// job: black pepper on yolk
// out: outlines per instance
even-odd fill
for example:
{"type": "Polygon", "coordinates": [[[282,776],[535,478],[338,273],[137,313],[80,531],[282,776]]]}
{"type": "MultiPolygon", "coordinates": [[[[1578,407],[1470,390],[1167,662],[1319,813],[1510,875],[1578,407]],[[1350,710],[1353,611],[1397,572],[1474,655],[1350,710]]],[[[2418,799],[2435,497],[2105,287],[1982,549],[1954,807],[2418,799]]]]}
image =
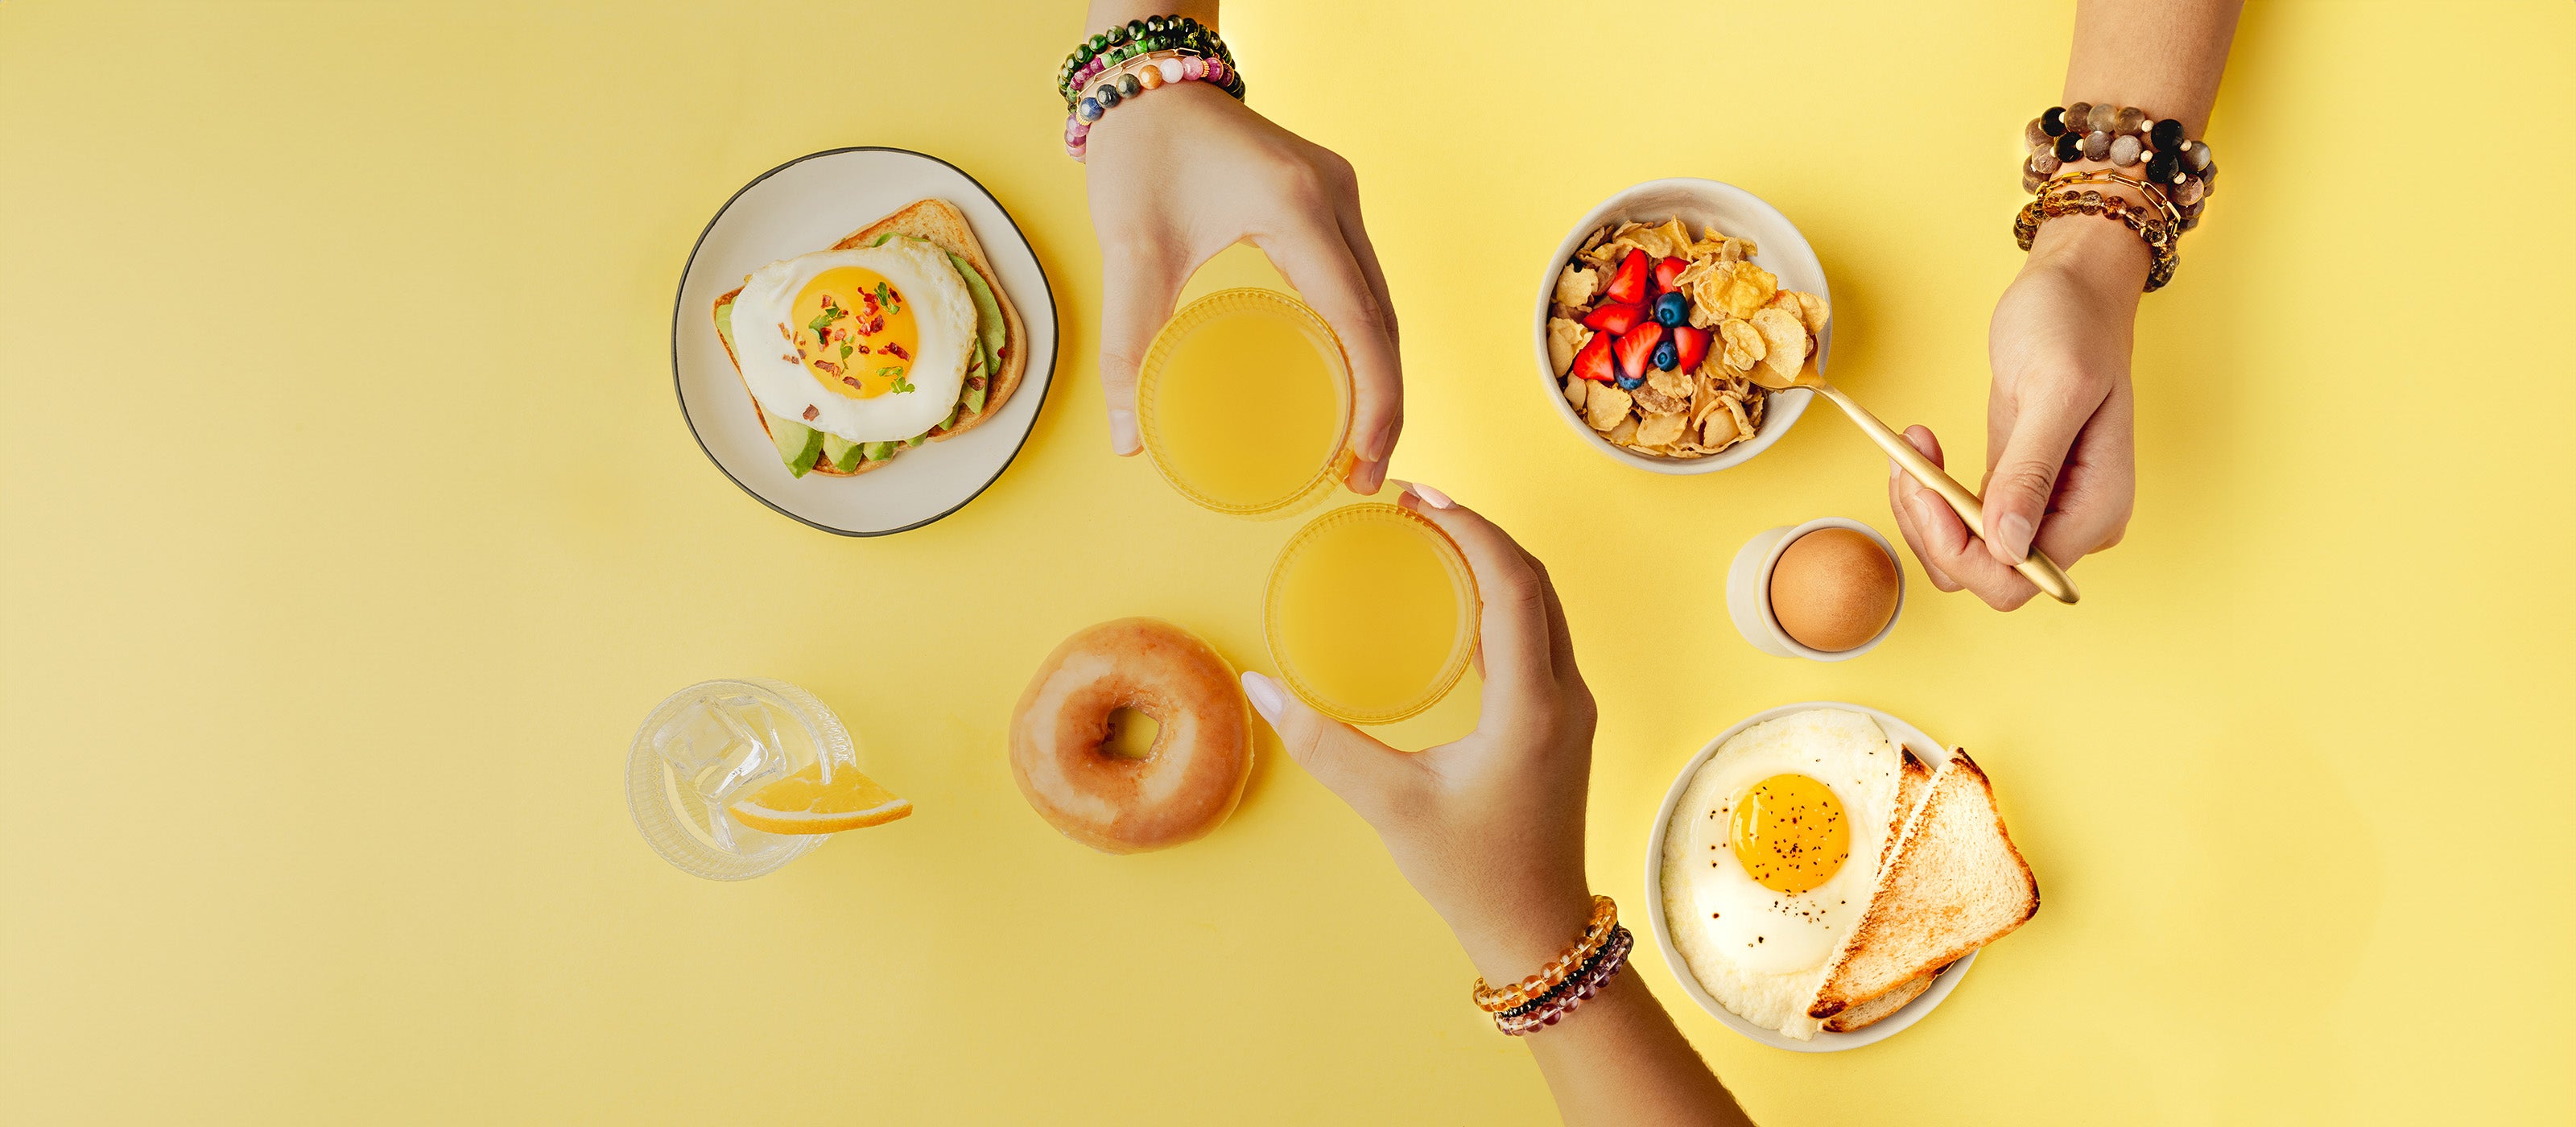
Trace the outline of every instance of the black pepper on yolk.
{"type": "Polygon", "coordinates": [[[1763,887],[1786,894],[1802,893],[1826,883],[1849,857],[1850,830],[1841,802],[1826,784],[1806,775],[1783,773],[1758,781],[1734,800],[1728,838],[1732,850],[1750,876],[1763,887]]]}
{"type": "Polygon", "coordinates": [[[918,330],[910,302],[882,276],[865,268],[843,267],[820,271],[801,288],[790,310],[794,321],[777,326],[781,335],[791,341],[801,364],[819,384],[847,398],[865,399],[912,390],[908,377],[918,348],[918,330]]]}

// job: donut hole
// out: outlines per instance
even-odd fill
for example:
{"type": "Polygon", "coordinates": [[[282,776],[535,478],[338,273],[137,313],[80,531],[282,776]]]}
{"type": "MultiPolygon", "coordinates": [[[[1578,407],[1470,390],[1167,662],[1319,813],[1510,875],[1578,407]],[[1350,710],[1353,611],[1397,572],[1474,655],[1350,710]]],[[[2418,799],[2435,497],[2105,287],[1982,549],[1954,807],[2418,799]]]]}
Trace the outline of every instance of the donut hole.
{"type": "Polygon", "coordinates": [[[1113,759],[1142,760],[1152,757],[1160,731],[1160,724],[1153,716],[1136,708],[1122,706],[1113,710],[1107,720],[1107,734],[1101,745],[1102,755],[1113,759]]]}

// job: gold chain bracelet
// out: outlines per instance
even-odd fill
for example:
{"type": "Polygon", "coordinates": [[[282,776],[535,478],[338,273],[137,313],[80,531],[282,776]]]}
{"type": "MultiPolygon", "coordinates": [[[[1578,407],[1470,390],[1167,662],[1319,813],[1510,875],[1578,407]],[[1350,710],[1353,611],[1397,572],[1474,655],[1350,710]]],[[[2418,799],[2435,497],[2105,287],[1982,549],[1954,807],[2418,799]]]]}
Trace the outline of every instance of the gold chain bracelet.
{"type": "Polygon", "coordinates": [[[1582,936],[1573,947],[1535,974],[1515,983],[1492,988],[1481,976],[1475,982],[1473,999],[1478,1007],[1488,1013],[1499,1013],[1520,1007],[1556,989],[1577,972],[1608,942],[1617,926],[1617,909],[1614,901],[1604,894],[1593,897],[1593,911],[1582,936]]]}
{"type": "Polygon", "coordinates": [[[2040,226],[2049,220],[2069,215],[2096,215],[2117,220],[2130,228],[2146,245],[2152,258],[2144,292],[2155,292],[2170,281],[2178,264],[2178,237],[2182,221],[2173,203],[2157,186],[2107,171],[2095,171],[2051,180],[2017,216],[2014,233],[2021,250],[2030,250],[2040,226]],[[2105,196],[2097,189],[2079,189],[2080,184],[2120,183],[2140,189],[2152,203],[2141,204],[2116,195],[2105,196]]]}

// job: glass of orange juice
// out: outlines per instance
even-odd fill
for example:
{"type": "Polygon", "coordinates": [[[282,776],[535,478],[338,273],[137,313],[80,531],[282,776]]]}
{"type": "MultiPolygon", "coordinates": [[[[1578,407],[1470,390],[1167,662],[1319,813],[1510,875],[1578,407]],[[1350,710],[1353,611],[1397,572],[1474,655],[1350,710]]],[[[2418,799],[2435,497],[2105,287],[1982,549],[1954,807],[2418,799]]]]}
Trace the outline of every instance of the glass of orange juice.
{"type": "Polygon", "coordinates": [[[1217,291],[1182,308],[1158,334],[1140,369],[1137,414],[1144,449],[1157,470],[1176,491],[1206,508],[1240,517],[1271,520],[1306,508],[1328,493],[1349,469],[1352,396],[1348,362],[1337,335],[1321,317],[1292,296],[1267,289],[1241,288],[1217,291]]]}
{"type": "Polygon", "coordinates": [[[1478,600],[1474,579],[1460,551],[1438,527],[1414,512],[1392,504],[1363,503],[1333,509],[1315,518],[1291,538],[1272,568],[1265,598],[1265,639],[1283,680],[1299,697],[1325,714],[1351,723],[1384,724],[1410,718],[1435,704],[1455,686],[1470,663],[1477,636],[1478,600]]]}

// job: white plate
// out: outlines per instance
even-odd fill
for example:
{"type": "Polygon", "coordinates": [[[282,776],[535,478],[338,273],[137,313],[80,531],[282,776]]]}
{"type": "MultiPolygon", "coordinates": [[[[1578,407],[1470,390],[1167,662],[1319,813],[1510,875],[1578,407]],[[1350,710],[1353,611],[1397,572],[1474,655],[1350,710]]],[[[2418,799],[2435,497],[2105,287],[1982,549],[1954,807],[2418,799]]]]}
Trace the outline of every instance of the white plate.
{"type": "Polygon", "coordinates": [[[1679,772],[1654,819],[1647,856],[1645,885],[1650,928],[1664,959],[1690,997],[1712,1016],[1747,1038],[1784,1050],[1812,1053],[1836,1052],[1868,1046],[1905,1030],[1937,1007],[1955,988],[1977,956],[1975,951],[1948,966],[1925,992],[1894,1013],[1852,1034],[1820,1031],[1812,1041],[1799,1041],[1749,1022],[1723,1007],[1701,986],[1670,937],[1661,885],[1663,845],[1672,814],[1694,774],[1721,745],[1738,733],[1755,724],[1809,709],[1826,708],[1859,712],[1876,720],[1889,737],[1932,766],[1948,761],[1947,748],[1907,722],[1880,710],[1843,702],[1815,701],[1780,706],[1746,717],[1707,743],[1679,772]]]}
{"type": "Polygon", "coordinates": [[[973,177],[937,158],[899,148],[857,147],[814,153],[767,171],[736,193],[710,221],[692,252],[679,287],[671,333],[675,384],[684,420],[714,464],[755,499],[786,516],[839,535],[878,536],[919,528],[964,507],[1000,476],[1025,442],[1049,389],[1057,348],[1056,312],[1049,283],[1030,245],[1004,208],[973,177]],[[748,273],[770,262],[824,249],[854,231],[922,197],[943,199],[963,212],[1025,327],[1027,364],[1022,382],[995,418],[948,441],[926,443],[882,468],[854,477],[790,476],[767,436],[713,325],[714,300],[741,285],[748,273]]]}
{"type": "MultiPolygon", "coordinates": [[[[1814,294],[1832,303],[1822,265],[1801,233],[1780,211],[1748,191],[1723,182],[1693,178],[1671,178],[1640,183],[1615,194],[1588,212],[1561,241],[1542,276],[1534,316],[1534,338],[1541,388],[1559,416],[1586,442],[1612,460],[1648,471],[1669,474],[1710,473],[1744,463],[1767,449],[1797,423],[1815,393],[1804,388],[1773,393],[1755,436],[1718,454],[1694,459],[1671,459],[1642,454],[1614,445],[1592,430],[1566,401],[1547,348],[1547,320],[1557,278],[1585,237],[1600,226],[1616,221],[1657,222],[1678,217],[1693,231],[1710,225],[1729,235],[1753,240],[1759,250],[1752,260],[1776,275],[1782,288],[1814,294]]],[[[1833,328],[1831,319],[1818,339],[1816,364],[1823,372],[1833,328]]]]}

